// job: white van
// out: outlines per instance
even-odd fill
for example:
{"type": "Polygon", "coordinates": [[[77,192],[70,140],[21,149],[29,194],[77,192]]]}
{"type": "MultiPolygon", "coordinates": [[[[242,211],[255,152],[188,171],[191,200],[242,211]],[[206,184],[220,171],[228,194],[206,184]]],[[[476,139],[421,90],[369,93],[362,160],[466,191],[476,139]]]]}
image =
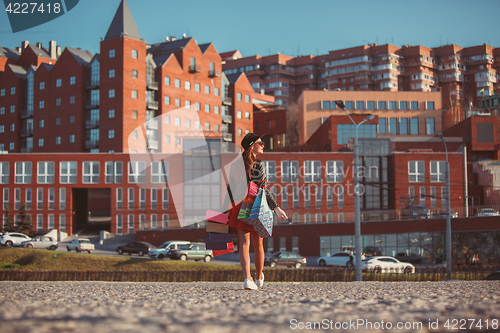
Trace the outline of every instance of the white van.
{"type": "Polygon", "coordinates": [[[151,250],[150,250],[148,254],[151,259],[163,259],[167,257],[167,253],[171,250],[179,249],[180,246],[190,244],[192,243],[189,241],[179,241],[175,240],[177,241],[167,241],[158,247],[151,250]]]}

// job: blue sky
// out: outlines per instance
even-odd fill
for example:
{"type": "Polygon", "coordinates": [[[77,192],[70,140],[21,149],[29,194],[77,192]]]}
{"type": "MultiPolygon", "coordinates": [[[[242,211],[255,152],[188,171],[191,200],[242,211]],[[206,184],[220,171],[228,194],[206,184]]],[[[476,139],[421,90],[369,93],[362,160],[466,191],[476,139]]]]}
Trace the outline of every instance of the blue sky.
{"type": "MultiPolygon", "coordinates": [[[[463,47],[485,44],[500,48],[499,0],[483,0],[479,2],[470,0],[421,0],[417,1],[367,0],[254,0],[250,1],[226,0],[127,0],[143,39],[149,44],[159,43],[167,36],[181,37],[183,33],[193,37],[199,44],[212,42],[220,53],[237,49],[245,56],[275,54],[279,52],[293,56],[302,55],[320,55],[335,50],[371,43],[401,45],[420,45],[431,47],[453,43],[463,47]]],[[[81,48],[98,54],[100,40],[104,37],[121,0],[81,0],[74,9],[51,22],[17,33],[12,33],[6,12],[2,10],[0,14],[0,46],[15,48],[25,39],[33,44],[41,41],[45,48],[50,40],[56,40],[58,45],[81,48]]]]}

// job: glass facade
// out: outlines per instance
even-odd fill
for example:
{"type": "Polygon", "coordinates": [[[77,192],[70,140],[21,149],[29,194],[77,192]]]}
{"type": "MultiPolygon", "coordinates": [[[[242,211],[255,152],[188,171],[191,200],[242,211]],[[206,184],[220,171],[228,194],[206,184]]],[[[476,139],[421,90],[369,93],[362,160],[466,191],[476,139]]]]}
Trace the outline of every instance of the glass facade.
{"type": "MultiPolygon", "coordinates": [[[[351,141],[355,137],[356,127],[354,124],[337,124],[337,144],[346,144],[351,141]]],[[[376,138],[377,132],[377,125],[373,124],[363,124],[358,126],[358,138],[376,138]]]]}

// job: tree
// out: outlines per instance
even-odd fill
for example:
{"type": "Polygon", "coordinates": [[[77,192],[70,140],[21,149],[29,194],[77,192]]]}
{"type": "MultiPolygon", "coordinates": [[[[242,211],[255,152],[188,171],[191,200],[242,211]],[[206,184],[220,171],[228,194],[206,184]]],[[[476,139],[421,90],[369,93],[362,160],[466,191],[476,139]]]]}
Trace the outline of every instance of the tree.
{"type": "Polygon", "coordinates": [[[4,232],[15,232],[16,230],[12,217],[11,217],[9,208],[7,207],[4,214],[3,229],[4,232]]]}
{"type": "Polygon", "coordinates": [[[19,214],[19,219],[17,227],[19,233],[20,232],[30,236],[33,236],[33,224],[29,215],[26,214],[25,204],[21,204],[19,214]]]}
{"type": "Polygon", "coordinates": [[[289,147],[297,146],[299,143],[299,132],[298,128],[299,122],[299,107],[297,103],[293,102],[287,109],[287,136],[288,140],[287,145],[289,147]]]}

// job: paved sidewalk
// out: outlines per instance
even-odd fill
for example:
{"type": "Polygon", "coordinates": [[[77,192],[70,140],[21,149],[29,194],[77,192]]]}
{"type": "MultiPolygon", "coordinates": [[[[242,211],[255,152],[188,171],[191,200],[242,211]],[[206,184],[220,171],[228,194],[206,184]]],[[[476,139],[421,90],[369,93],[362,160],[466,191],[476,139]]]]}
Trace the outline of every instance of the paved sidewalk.
{"type": "Polygon", "coordinates": [[[477,332],[492,332],[500,330],[500,285],[498,281],[457,282],[383,283],[379,282],[325,283],[266,283],[263,289],[256,291],[242,290],[242,283],[229,282],[169,283],[63,282],[19,282],[1,281],[0,286],[0,332],[90,332],[94,333],[123,332],[182,332],[259,333],[292,332],[316,324],[314,331],[357,332],[430,332],[429,326],[443,332],[447,320],[458,320],[455,331],[465,322],[468,332],[473,319],[476,326],[480,319],[482,328],[474,327],[477,332]]]}

